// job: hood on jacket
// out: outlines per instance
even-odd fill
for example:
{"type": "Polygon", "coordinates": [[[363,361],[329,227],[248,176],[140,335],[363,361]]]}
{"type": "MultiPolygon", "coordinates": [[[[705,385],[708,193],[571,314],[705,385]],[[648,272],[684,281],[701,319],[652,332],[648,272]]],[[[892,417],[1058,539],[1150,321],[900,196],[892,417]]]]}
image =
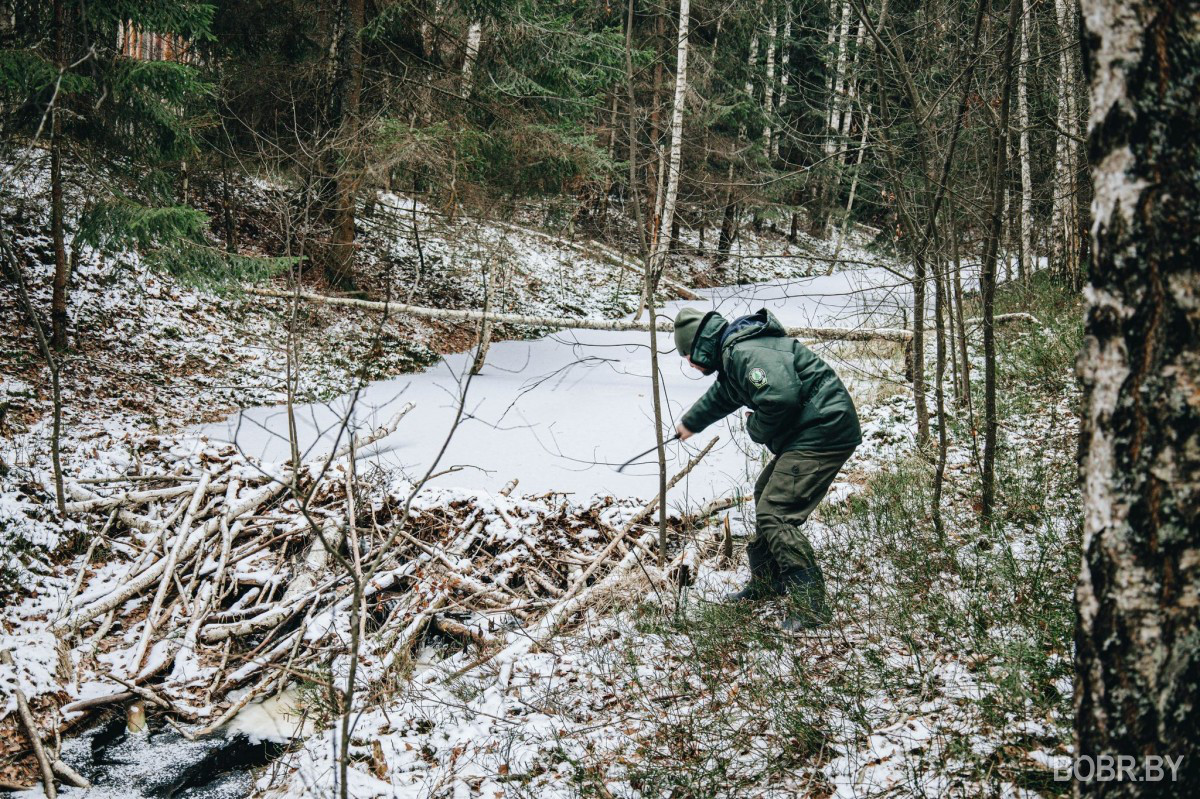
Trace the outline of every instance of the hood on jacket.
{"type": "Polygon", "coordinates": [[[706,373],[718,369],[720,365],[721,334],[727,326],[727,321],[718,311],[709,311],[700,322],[691,346],[690,355],[692,362],[704,369],[706,373]]]}
{"type": "Polygon", "coordinates": [[[741,341],[760,336],[781,337],[786,336],[786,330],[780,321],[764,307],[752,315],[740,317],[729,324],[720,313],[715,311],[709,312],[701,321],[692,345],[691,360],[709,372],[720,368],[722,350],[741,341]]]}

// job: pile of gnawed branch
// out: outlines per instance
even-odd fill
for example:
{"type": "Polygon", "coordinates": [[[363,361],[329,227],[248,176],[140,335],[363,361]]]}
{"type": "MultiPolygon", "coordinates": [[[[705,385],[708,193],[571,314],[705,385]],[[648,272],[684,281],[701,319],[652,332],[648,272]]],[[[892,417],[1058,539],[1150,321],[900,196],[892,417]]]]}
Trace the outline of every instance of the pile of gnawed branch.
{"type": "MultiPolygon", "coordinates": [[[[188,735],[202,735],[221,727],[249,703],[301,680],[334,695],[344,687],[346,654],[357,652],[362,679],[405,676],[415,650],[427,637],[479,650],[479,662],[517,654],[556,633],[600,592],[633,574],[675,575],[684,582],[695,569],[695,547],[680,546],[671,571],[655,572],[657,531],[642,526],[653,519],[658,498],[644,505],[610,499],[582,508],[555,494],[521,498],[511,496],[516,480],[496,494],[415,487],[386,473],[356,473],[349,446],[296,468],[265,469],[227,447],[181,458],[174,467],[70,484],[68,512],[91,523],[95,535],[59,614],[48,622],[66,648],[74,649],[73,697],[60,708],[66,719],[134,699],[174,718],[188,735]]],[[[392,432],[403,413],[386,426],[354,442],[355,449],[392,432]]],[[[671,483],[685,475],[712,446],[710,442],[671,483]]]]}

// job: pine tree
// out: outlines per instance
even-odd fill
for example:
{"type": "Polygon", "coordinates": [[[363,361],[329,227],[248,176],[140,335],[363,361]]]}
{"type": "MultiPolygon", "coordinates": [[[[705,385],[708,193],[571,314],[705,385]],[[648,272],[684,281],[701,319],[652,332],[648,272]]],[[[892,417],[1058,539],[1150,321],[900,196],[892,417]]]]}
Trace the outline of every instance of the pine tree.
{"type": "Polygon", "coordinates": [[[8,144],[48,143],[50,154],[50,226],[55,255],[51,317],[54,346],[67,348],[69,263],[86,244],[104,249],[141,247],[171,269],[202,279],[221,279],[229,266],[252,267],[249,261],[236,262],[206,247],[207,217],[179,199],[180,166],[198,150],[197,126],[203,123],[212,89],[193,49],[208,41],[215,8],[207,3],[167,0],[118,0],[97,5],[75,0],[56,0],[48,4],[21,4],[14,15],[12,31],[0,50],[0,124],[8,144]],[[86,187],[70,187],[62,165],[82,158],[95,165],[86,187]],[[177,52],[133,45],[149,40],[180,43],[177,52]],[[67,228],[73,228],[68,256],[67,228]]]}

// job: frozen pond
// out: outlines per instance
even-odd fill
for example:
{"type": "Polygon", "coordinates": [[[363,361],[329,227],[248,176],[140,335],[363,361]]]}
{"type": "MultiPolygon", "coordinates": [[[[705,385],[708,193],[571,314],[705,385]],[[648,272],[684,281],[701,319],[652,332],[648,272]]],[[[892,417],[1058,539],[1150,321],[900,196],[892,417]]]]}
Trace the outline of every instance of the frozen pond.
{"type": "MultiPolygon", "coordinates": [[[[467,386],[463,418],[437,469],[463,468],[437,478],[437,485],[497,490],[512,478],[519,478],[521,493],[572,492],[579,501],[598,494],[649,497],[657,492],[657,467],[652,455],[618,475],[617,466],[654,443],[648,333],[564,330],[538,340],[496,342],[490,348],[486,366],[467,386]]],[[[419,477],[441,448],[454,419],[465,374],[474,354],[451,355],[426,372],[373,382],[356,396],[346,395],[328,403],[298,406],[297,423],[302,450],[316,454],[330,450],[346,416],[353,427],[365,430],[381,425],[408,401],[416,405],[394,433],[361,454],[360,469],[372,462],[419,477]]],[[[767,306],[786,325],[862,327],[901,326],[909,299],[908,287],[896,273],[876,267],[805,279],[722,288],[704,292],[708,302],[673,303],[661,312],[671,317],[683,305],[715,308],[731,319],[767,306]]],[[[671,505],[695,504],[736,491],[759,471],[751,459],[757,449],[745,435],[738,413],[683,444],[667,445],[672,473],[717,433],[723,440],[672,494],[671,505]]],[[[283,405],[250,409],[199,430],[213,441],[233,441],[249,455],[269,462],[288,459],[287,418],[283,405]]],[[[865,342],[843,359],[836,344],[813,344],[815,351],[829,358],[860,402],[872,375],[898,366],[894,344],[865,342]]],[[[676,356],[670,334],[660,334],[661,365],[670,426],[712,383],[676,356]]]]}

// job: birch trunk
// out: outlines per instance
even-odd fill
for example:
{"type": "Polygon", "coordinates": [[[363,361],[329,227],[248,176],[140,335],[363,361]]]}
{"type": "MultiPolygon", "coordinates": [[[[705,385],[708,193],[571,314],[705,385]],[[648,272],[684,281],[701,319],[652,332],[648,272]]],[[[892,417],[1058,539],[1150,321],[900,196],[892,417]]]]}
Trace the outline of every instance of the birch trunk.
{"type": "Polygon", "coordinates": [[[1078,270],[1076,238],[1078,229],[1077,212],[1076,147],[1072,136],[1076,131],[1077,110],[1073,91],[1074,71],[1074,44],[1076,36],[1073,28],[1074,18],[1073,5],[1067,0],[1056,0],[1055,7],[1061,45],[1058,74],[1058,98],[1056,119],[1058,131],[1055,150],[1055,221],[1055,259],[1062,274],[1074,280],[1078,270]]]}
{"type": "Polygon", "coordinates": [[[833,155],[837,150],[839,136],[841,128],[841,118],[843,107],[842,97],[846,78],[850,0],[842,0],[840,20],[836,34],[837,50],[837,59],[831,87],[827,125],[829,131],[826,140],[825,151],[827,155],[833,155]]]}
{"type": "MultiPolygon", "coordinates": [[[[1014,189],[1006,173],[1005,178],[1004,198],[1002,215],[1003,221],[1003,232],[1001,238],[1001,243],[1004,271],[1004,283],[1012,279],[1011,247],[1012,231],[1012,197],[1014,189]]],[[[1006,157],[1006,164],[1014,163],[1011,130],[1007,134],[1008,146],[1006,157]]]]}
{"type": "Polygon", "coordinates": [[[1084,395],[1080,449],[1084,513],[1081,569],[1076,591],[1076,757],[1131,756],[1138,780],[1150,779],[1149,758],[1170,758],[1159,781],[1078,781],[1078,795],[1192,797],[1200,780],[1200,452],[1200,336],[1197,209],[1200,205],[1196,132],[1200,127],[1200,70],[1195,43],[1200,40],[1200,8],[1194,0],[1174,5],[1137,0],[1082,0],[1091,69],[1089,143],[1093,187],[1092,265],[1080,366],[1084,395]]]}
{"type": "Polygon", "coordinates": [[[824,237],[827,232],[829,212],[838,179],[832,162],[834,154],[838,152],[841,127],[844,85],[846,76],[846,58],[850,8],[848,0],[842,0],[840,20],[836,25],[831,22],[826,46],[831,50],[836,46],[837,55],[833,72],[826,84],[828,91],[828,104],[825,114],[825,134],[822,146],[829,165],[823,176],[814,181],[809,218],[809,234],[815,237],[824,237]]]}
{"type": "Polygon", "coordinates": [[[842,117],[840,121],[840,136],[844,140],[849,137],[853,115],[854,103],[858,94],[858,66],[860,53],[862,53],[865,34],[865,26],[859,23],[856,37],[853,57],[849,62],[847,75],[842,117]]]}
{"type": "MultiPolygon", "coordinates": [[[[747,60],[747,79],[744,84],[744,92],[750,100],[755,100],[755,86],[754,79],[757,64],[759,44],[759,35],[757,27],[757,20],[755,20],[755,28],[752,34],[749,49],[747,60]]],[[[746,134],[745,126],[741,125],[739,132],[739,138],[744,138],[746,134]]]]}
{"type": "MultiPolygon", "coordinates": [[[[439,308],[373,301],[346,297],[332,297],[304,291],[295,293],[271,289],[247,288],[245,293],[282,299],[290,299],[294,296],[310,301],[387,312],[391,314],[404,314],[450,322],[478,322],[486,316],[494,323],[558,329],[580,329],[614,331],[649,331],[649,322],[625,319],[602,320],[583,317],[555,317],[502,313],[485,314],[479,311],[439,308]]],[[[789,336],[822,340],[887,341],[906,345],[912,338],[911,331],[895,328],[807,327],[789,327],[785,329],[789,336]]],[[[669,332],[674,329],[673,323],[666,319],[655,321],[656,330],[669,332]]]]}
{"type": "Polygon", "coordinates": [[[772,15],[768,28],[764,89],[764,116],[766,120],[763,133],[763,157],[769,159],[771,154],[772,124],[772,116],[774,112],[775,74],[775,60],[777,40],[777,17],[772,15]]]}
{"type": "Polygon", "coordinates": [[[493,322],[490,318],[498,281],[495,275],[496,268],[486,268],[484,279],[485,285],[484,314],[481,320],[479,339],[470,371],[471,376],[479,375],[486,364],[486,360],[492,337],[493,322]]]}
{"type": "Polygon", "coordinates": [[[1020,245],[1018,263],[1018,278],[1022,279],[1033,270],[1033,233],[1031,159],[1029,137],[1028,65],[1030,54],[1029,40],[1030,36],[1030,17],[1033,12],[1029,0],[1024,0],[1020,36],[1020,58],[1018,66],[1018,113],[1021,192],[1020,215],[1020,245]]]}
{"type": "Polygon", "coordinates": [[[662,212],[662,221],[656,230],[651,267],[654,274],[662,274],[670,244],[670,234],[675,214],[679,187],[682,152],[682,138],[683,116],[687,85],[688,31],[690,7],[689,0],[680,0],[679,25],[677,48],[677,64],[671,122],[671,135],[670,152],[667,165],[667,177],[662,212]],[[666,235],[661,234],[665,229],[666,235]]]}
{"type": "MultiPolygon", "coordinates": [[[[664,55],[661,50],[664,33],[664,16],[656,12],[654,44],[656,54],[652,95],[649,120],[651,148],[654,154],[652,158],[647,159],[647,212],[646,216],[647,236],[652,253],[661,223],[661,205],[664,199],[663,192],[661,106],[663,79],[663,63],[664,55]]],[[[637,312],[639,316],[646,303],[643,296],[637,312]]]]}
{"type": "Polygon", "coordinates": [[[482,34],[482,22],[477,20],[470,23],[467,33],[461,79],[460,94],[463,99],[468,99],[471,94],[473,69],[480,49],[482,34]]]}

